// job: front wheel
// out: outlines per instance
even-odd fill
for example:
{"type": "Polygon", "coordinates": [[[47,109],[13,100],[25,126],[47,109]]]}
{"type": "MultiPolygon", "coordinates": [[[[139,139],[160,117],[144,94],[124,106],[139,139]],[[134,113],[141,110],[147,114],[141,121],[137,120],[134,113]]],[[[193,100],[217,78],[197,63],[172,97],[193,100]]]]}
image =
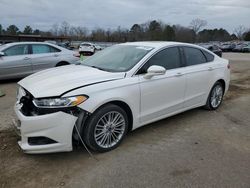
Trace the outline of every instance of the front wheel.
{"type": "Polygon", "coordinates": [[[118,106],[111,104],[109,104],[102,107],[92,114],[87,122],[83,131],[83,138],[86,144],[92,149],[99,152],[105,152],[114,149],[119,146],[127,132],[128,128],[128,118],[126,113],[123,109],[118,106]]]}
{"type": "Polygon", "coordinates": [[[220,82],[216,82],[212,88],[208,97],[206,105],[204,107],[209,110],[215,110],[221,105],[223,98],[224,93],[224,89],[222,83],[220,82]]]}

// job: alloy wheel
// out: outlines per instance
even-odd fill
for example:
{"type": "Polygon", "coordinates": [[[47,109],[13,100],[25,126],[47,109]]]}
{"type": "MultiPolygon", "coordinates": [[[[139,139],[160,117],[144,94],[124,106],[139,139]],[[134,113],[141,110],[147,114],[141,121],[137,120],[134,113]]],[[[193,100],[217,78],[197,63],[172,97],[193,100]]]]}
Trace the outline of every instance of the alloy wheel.
{"type": "Polygon", "coordinates": [[[98,146],[104,148],[108,148],[112,147],[118,143],[121,139],[123,136],[125,132],[125,119],[123,115],[120,112],[116,111],[112,111],[103,115],[98,121],[95,127],[94,134],[95,141],[98,146]]]}
{"type": "Polygon", "coordinates": [[[213,88],[210,100],[211,106],[214,108],[216,108],[221,104],[223,96],[223,89],[221,85],[217,85],[213,88]]]}

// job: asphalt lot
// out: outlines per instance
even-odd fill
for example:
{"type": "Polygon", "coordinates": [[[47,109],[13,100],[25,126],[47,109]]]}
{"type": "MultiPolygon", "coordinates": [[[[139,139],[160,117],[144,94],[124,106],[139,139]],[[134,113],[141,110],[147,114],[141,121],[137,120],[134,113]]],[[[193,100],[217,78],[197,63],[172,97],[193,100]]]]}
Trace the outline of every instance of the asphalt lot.
{"type": "Polygon", "coordinates": [[[73,152],[41,155],[27,155],[21,151],[16,143],[17,138],[10,126],[13,115],[13,106],[15,100],[16,85],[15,81],[1,82],[0,89],[5,92],[6,96],[0,98],[0,187],[114,187],[228,187],[250,187],[250,54],[228,53],[223,55],[230,60],[232,73],[230,89],[221,107],[216,111],[207,111],[200,108],[189,111],[140,128],[129,134],[120,147],[113,151],[101,154],[95,153],[95,157],[98,161],[90,157],[82,147],[76,148],[73,152]]]}

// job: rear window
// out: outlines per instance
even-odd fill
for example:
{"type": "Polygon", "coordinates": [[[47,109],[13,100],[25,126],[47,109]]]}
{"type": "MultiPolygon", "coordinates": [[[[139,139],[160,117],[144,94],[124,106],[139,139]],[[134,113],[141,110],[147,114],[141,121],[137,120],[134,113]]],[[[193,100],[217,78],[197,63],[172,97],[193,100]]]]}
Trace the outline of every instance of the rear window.
{"type": "Polygon", "coordinates": [[[210,62],[214,60],[214,55],[213,55],[210,53],[204,50],[202,50],[203,54],[205,55],[207,63],[208,62],[210,62]]]}
{"type": "Polygon", "coordinates": [[[81,44],[81,46],[85,46],[88,47],[92,45],[89,44],[83,43],[85,44],[81,44]]]}
{"type": "Polygon", "coordinates": [[[199,64],[206,63],[207,61],[204,55],[201,51],[201,50],[196,48],[190,47],[184,47],[184,49],[186,60],[187,66],[197,65],[199,64]]]}

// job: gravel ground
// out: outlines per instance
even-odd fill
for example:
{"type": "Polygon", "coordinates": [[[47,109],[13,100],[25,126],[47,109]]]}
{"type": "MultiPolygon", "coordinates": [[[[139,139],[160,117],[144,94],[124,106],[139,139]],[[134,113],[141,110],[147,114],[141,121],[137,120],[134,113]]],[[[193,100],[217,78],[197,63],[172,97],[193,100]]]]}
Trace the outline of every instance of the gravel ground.
{"type": "Polygon", "coordinates": [[[232,79],[229,91],[222,106],[216,111],[208,111],[198,108],[140,128],[129,134],[120,147],[113,151],[101,154],[94,153],[96,160],[90,157],[82,147],[76,148],[73,152],[41,155],[26,155],[18,147],[16,143],[17,138],[10,126],[13,115],[13,105],[15,101],[16,81],[0,82],[0,89],[5,92],[6,96],[0,98],[0,187],[95,187],[190,187],[250,187],[250,64],[250,54],[227,53],[223,55],[231,61],[232,79]]]}

